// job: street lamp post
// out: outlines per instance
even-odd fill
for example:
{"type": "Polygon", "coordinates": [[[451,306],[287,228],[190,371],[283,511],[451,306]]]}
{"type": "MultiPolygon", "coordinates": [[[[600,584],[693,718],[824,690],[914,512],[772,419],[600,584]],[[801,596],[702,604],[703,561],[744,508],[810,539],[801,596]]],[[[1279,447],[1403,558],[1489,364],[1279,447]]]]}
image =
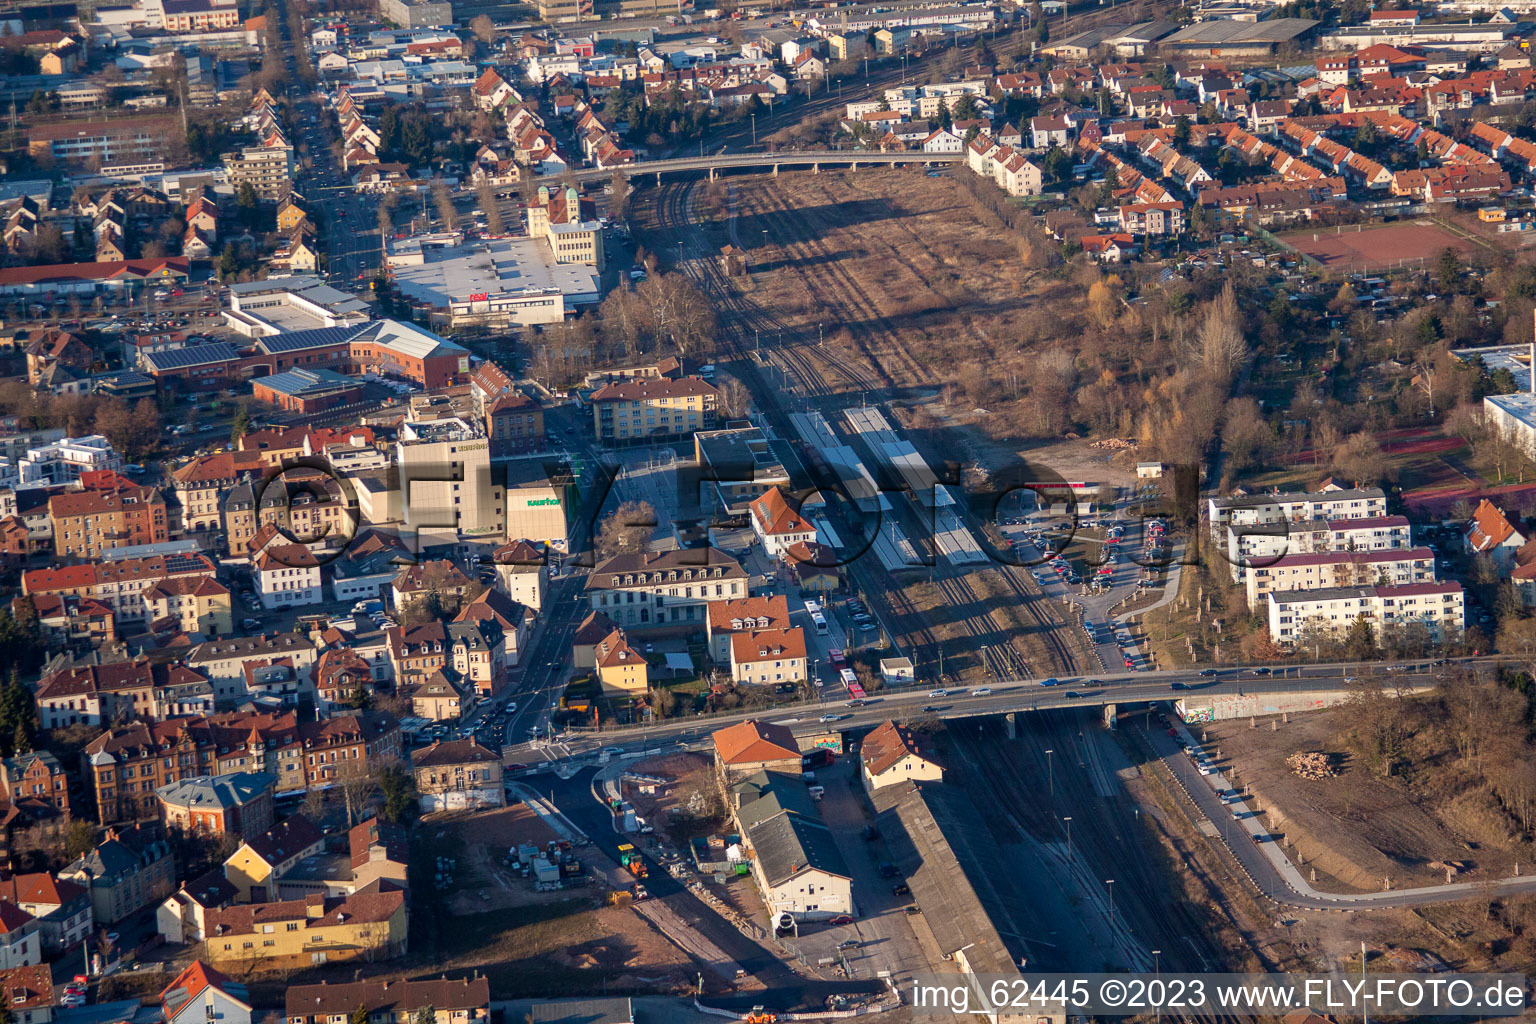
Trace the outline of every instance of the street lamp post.
{"type": "Polygon", "coordinates": [[[1044,752],[1047,758],[1048,770],[1048,780],[1049,794],[1050,798],[1054,798],[1053,759],[1054,750],[1048,747],[1044,752]]]}
{"type": "Polygon", "coordinates": [[[1109,902],[1109,913],[1112,922],[1114,917],[1114,904],[1113,887],[1115,880],[1111,878],[1104,881],[1108,888],[1109,902]]]}
{"type": "Polygon", "coordinates": [[[1064,816],[1061,820],[1063,821],[1066,831],[1066,838],[1067,850],[1070,860],[1075,860],[1072,849],[1071,838],[1071,830],[1070,826],[1072,821],[1072,816],[1064,816]]]}

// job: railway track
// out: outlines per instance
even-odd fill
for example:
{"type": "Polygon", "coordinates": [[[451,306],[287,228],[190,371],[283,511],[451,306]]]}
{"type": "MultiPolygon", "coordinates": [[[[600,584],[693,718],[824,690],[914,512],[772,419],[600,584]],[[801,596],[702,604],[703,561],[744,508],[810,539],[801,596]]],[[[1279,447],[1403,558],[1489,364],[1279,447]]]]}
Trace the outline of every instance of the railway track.
{"type": "MultiPolygon", "coordinates": [[[[824,273],[818,280],[826,286],[821,301],[837,312],[861,353],[866,357],[883,385],[894,387],[898,384],[874,350],[872,343],[884,338],[903,364],[903,371],[921,380],[926,370],[901,341],[895,327],[853,274],[839,264],[836,254],[818,238],[816,229],[801,211],[773,192],[765,190],[760,194],[769,223],[768,236],[772,242],[810,265],[819,266],[824,273]]],[[[803,275],[809,289],[812,282],[803,275]]]]}
{"type": "MultiPolygon", "coordinates": [[[[1041,608],[1042,602],[1046,600],[1043,594],[1031,591],[1016,575],[1020,570],[1013,566],[1005,564],[998,567],[999,575],[1016,598],[1017,603],[1039,628],[1047,645],[1051,649],[1055,663],[1053,670],[1065,674],[1076,674],[1081,664],[1061,635],[1062,631],[1070,632],[1070,623],[1061,620],[1047,607],[1041,608]]],[[[1102,668],[1102,661],[1095,656],[1093,660],[1102,668]]]]}
{"type": "Polygon", "coordinates": [[[982,610],[965,615],[960,624],[975,643],[984,668],[994,679],[1023,678],[1031,675],[1027,661],[1014,647],[1010,631],[999,627],[991,612],[982,607],[983,603],[965,577],[958,575],[937,575],[934,581],[940,592],[955,609],[978,608],[982,610]]]}
{"type": "MultiPolygon", "coordinates": [[[[1020,718],[1017,741],[1006,740],[1001,723],[991,720],[978,731],[955,730],[948,733],[973,767],[971,781],[991,802],[1047,849],[1043,860],[1067,892],[1082,892],[1083,922],[1109,943],[1106,967],[1144,971],[1208,971],[1227,963],[1228,953],[1208,938],[1209,922],[1195,905],[1182,898],[1169,899],[1168,880],[1140,831],[1135,803],[1114,774],[1095,720],[1090,715],[1053,713],[1020,718]],[[1114,878],[1113,911],[1104,879],[1114,878]],[[1064,818],[1072,818],[1069,845],[1064,818]]],[[[1252,1024],[1251,1017],[1187,1011],[1162,1016],[1194,1024],[1252,1024]]],[[[1052,964],[1059,970],[1090,970],[1084,963],[1052,964]]],[[[1049,961],[1052,953],[1042,950],[1041,960],[1049,961]]]]}
{"type": "MultiPolygon", "coordinates": [[[[683,179],[659,186],[655,199],[658,227],[678,241],[679,269],[714,300],[721,323],[721,351],[751,369],[756,392],[767,400],[759,402],[785,437],[795,434],[752,353],[761,347],[791,371],[809,398],[826,401],[840,397],[824,370],[816,365],[811,352],[857,387],[875,389],[882,385],[867,372],[813,342],[805,327],[796,327],[742,295],[716,263],[711,245],[691,219],[689,206],[695,179],[683,179]],[[761,345],[764,332],[774,339],[768,346],[761,345]]],[[[1028,677],[1030,662],[1016,649],[1010,630],[1001,627],[963,575],[947,573],[934,579],[946,601],[961,613],[960,626],[976,645],[985,670],[995,678],[1028,677]]],[[[894,624],[906,627],[904,634],[919,660],[935,663],[939,638],[908,595],[876,578],[866,576],[865,591],[885,593],[894,624]]],[[[1005,571],[1003,576],[1032,621],[1036,623],[1051,655],[1052,671],[1070,675],[1078,661],[1058,631],[1065,626],[1037,605],[1039,601],[1005,571]]],[[[792,242],[784,251],[799,258],[825,258],[825,250],[792,242]]]]}

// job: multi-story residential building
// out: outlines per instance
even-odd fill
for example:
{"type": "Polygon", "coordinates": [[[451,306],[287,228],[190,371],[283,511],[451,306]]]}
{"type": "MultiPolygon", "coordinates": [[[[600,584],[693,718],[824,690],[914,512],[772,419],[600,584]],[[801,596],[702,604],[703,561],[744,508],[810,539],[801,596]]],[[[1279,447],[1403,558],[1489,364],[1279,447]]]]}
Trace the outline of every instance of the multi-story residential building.
{"type": "Polygon", "coordinates": [[[370,695],[375,692],[373,667],[360,654],[348,647],[335,647],[322,652],[314,670],[316,697],[322,709],[332,709],[352,704],[359,694],[370,695]]]}
{"type": "Polygon", "coordinates": [[[445,559],[438,559],[420,562],[400,568],[391,583],[391,600],[393,609],[402,610],[414,602],[435,598],[443,611],[457,612],[473,590],[479,589],[453,562],[445,559]]]}
{"type": "Polygon", "coordinates": [[[16,465],[17,482],[11,486],[46,486],[76,483],[85,473],[122,470],[125,461],[112,447],[109,441],[101,434],[79,437],[67,437],[43,446],[29,449],[16,465]]]}
{"type": "Polygon", "coordinates": [[[1349,520],[1312,520],[1297,524],[1278,522],[1267,528],[1228,525],[1224,549],[1234,581],[1240,581],[1245,567],[1271,562],[1286,555],[1331,552],[1362,552],[1405,549],[1411,547],[1411,529],[1407,517],[1395,515],[1349,520]]]}
{"type": "Polygon", "coordinates": [[[162,622],[174,623],[177,629],[195,639],[228,634],[234,631],[233,602],[229,590],[215,579],[182,577],[160,580],[144,591],[142,596],[151,625],[157,629],[162,622]]]}
{"type": "Polygon", "coordinates": [[[268,635],[211,640],[195,646],[186,657],[187,665],[204,675],[213,686],[216,699],[223,707],[260,692],[271,692],[272,686],[260,684],[246,666],[262,667],[285,665],[293,670],[295,681],[291,691],[278,686],[278,695],[293,703],[314,692],[310,671],[318,656],[315,643],[306,636],[291,632],[278,632],[268,635]]]}
{"type": "Polygon", "coordinates": [[[203,697],[212,695],[212,688],[206,678],[195,669],[176,663],[152,662],[143,655],[132,660],[82,665],[67,664],[44,675],[35,692],[41,726],[50,730],[80,724],[96,726],[127,719],[158,721],[186,713],[187,704],[201,705],[203,697]]]}
{"type": "Polygon", "coordinates": [[[294,713],[246,712],[184,718],[151,724],[141,722],[108,730],[89,744],[83,752],[84,768],[103,822],[145,819],[158,816],[157,788],[189,778],[259,770],[275,776],[277,797],[336,786],[348,773],[374,771],[401,758],[400,726],[393,716],[381,711],[336,716],[317,722],[299,722],[294,713]]]}
{"type": "Polygon", "coordinates": [[[0,898],[21,908],[36,919],[42,952],[47,955],[60,953],[77,945],[91,934],[94,921],[93,907],[89,892],[85,887],[68,880],[61,880],[48,873],[18,874],[0,881],[0,898]]]}
{"type": "Polygon", "coordinates": [[[817,528],[802,516],[797,502],[791,500],[781,488],[775,486],[750,503],[750,522],[766,553],[772,559],[782,558],[787,550],[795,545],[817,543],[817,528]]]}
{"type": "Polygon", "coordinates": [[[743,684],[765,685],[785,683],[803,683],[807,678],[807,653],[803,631],[798,626],[787,629],[773,629],[735,632],[730,635],[731,651],[730,661],[733,681],[743,684]]]}
{"type": "Polygon", "coordinates": [[[429,681],[438,673],[453,672],[453,678],[484,697],[499,693],[506,682],[506,656],[501,627],[493,620],[447,623],[435,622],[413,627],[392,627],[386,631],[395,678],[401,685],[412,686],[429,681]]]}
{"type": "Polygon", "coordinates": [[[136,826],[124,829],[109,829],[104,841],[60,871],[58,877],[84,886],[90,890],[94,919],[98,924],[113,924],[165,899],[177,887],[177,868],[171,846],[155,831],[136,826]]]}
{"type": "Polygon", "coordinates": [[[412,754],[412,765],[421,808],[425,812],[506,806],[501,755],[470,739],[437,742],[412,754]]]}
{"type": "Polygon", "coordinates": [[[710,658],[718,665],[728,665],[731,659],[731,638],[736,633],[764,630],[786,630],[791,626],[787,597],[781,594],[711,602],[707,607],[706,629],[710,658]]]}
{"type": "Polygon", "coordinates": [[[512,378],[494,362],[485,361],[470,375],[470,395],[484,424],[493,458],[544,448],[545,430],[543,410],[539,403],[515,387],[512,378]]]}
{"type": "Polygon", "coordinates": [[[42,964],[40,926],[35,917],[8,901],[0,900],[0,970],[7,971],[42,964]]]}
{"type": "Polygon", "coordinates": [[[185,833],[208,836],[237,836],[248,840],[267,831],[273,825],[275,776],[265,772],[239,772],[222,775],[194,777],[171,783],[156,790],[162,824],[179,828],[185,833]]]}
{"type": "Polygon", "coordinates": [[[34,156],[49,154],[56,160],[81,163],[97,159],[103,165],[157,161],[163,157],[165,140],[182,131],[180,119],[173,115],[152,115],[88,122],[73,120],[33,126],[28,133],[28,149],[34,156]]]}
{"type": "Polygon", "coordinates": [[[287,145],[247,147],[239,151],[222,154],[222,160],[231,182],[238,189],[241,185],[249,183],[260,198],[275,202],[291,190],[296,167],[293,148],[287,145]]]}
{"type": "Polygon", "coordinates": [[[474,978],[432,979],[409,981],[376,980],[289,986],[285,994],[287,1024],[333,1024],[336,1015],[347,1017],[360,1010],[366,1013],[368,1024],[416,1024],[423,1010],[432,1013],[432,1024],[486,1024],[490,1019],[490,995],[488,978],[480,976],[474,978]]]}
{"type": "Polygon", "coordinates": [[[408,948],[405,891],[376,883],[347,897],[329,899],[320,894],[303,899],[251,905],[236,905],[208,912],[205,953],[216,965],[258,962],[265,968],[306,967],[323,963],[356,960],[377,961],[403,955],[408,948]]]}
{"type": "Polygon", "coordinates": [[[1243,572],[1249,609],[1258,609],[1269,591],[1303,591],[1329,588],[1363,586],[1387,586],[1436,581],[1435,556],[1431,549],[1422,547],[1398,550],[1303,553],[1286,555],[1267,563],[1250,567],[1243,572]]]}
{"type": "Polygon", "coordinates": [[[705,607],[711,602],[747,597],[749,574],[739,562],[714,547],[622,554],[608,559],[590,573],[585,584],[589,608],[605,613],[616,625],[627,628],[683,626],[697,627],[705,621],[705,607]]]}
{"type": "Polygon", "coordinates": [[[515,540],[497,549],[493,554],[496,588],[519,604],[536,611],[542,607],[543,592],[548,583],[549,559],[544,550],[524,540],[515,540]]]}
{"type": "Polygon", "coordinates": [[[1509,519],[1503,510],[1485,498],[1480,502],[1464,532],[1463,541],[1467,553],[1474,556],[1487,555],[1499,571],[1507,573],[1515,566],[1516,554],[1526,543],[1526,536],[1509,519]]]}
{"type": "Polygon", "coordinates": [[[118,485],[108,489],[91,489],[54,494],[49,498],[48,508],[53,534],[55,553],[60,557],[87,560],[100,558],[103,552],[112,548],[165,542],[170,538],[166,502],[155,488],[132,485],[118,485]]]}
{"type": "Polygon", "coordinates": [[[11,968],[0,972],[0,995],[17,1024],[50,1024],[54,1017],[55,996],[51,970],[47,965],[37,964],[11,968]]]}
{"type": "Polygon", "coordinates": [[[321,563],[317,555],[304,544],[274,544],[261,552],[254,562],[258,594],[264,608],[270,609],[320,603],[324,600],[322,585],[321,563]]]}
{"type": "Polygon", "coordinates": [[[251,1024],[253,1015],[251,995],[245,985],[233,981],[215,969],[199,961],[193,961],[159,995],[165,1024],[251,1024]]]}
{"type": "Polygon", "coordinates": [[[1359,488],[1244,496],[1207,499],[1207,518],[1213,539],[1224,544],[1229,525],[1237,528],[1270,526],[1280,523],[1300,524],[1318,520],[1344,520],[1374,518],[1386,515],[1386,494],[1379,488],[1359,488]]]}
{"type": "Polygon", "coordinates": [[[924,750],[918,733],[892,721],[887,721],[869,733],[861,743],[859,754],[862,780],[867,792],[894,785],[906,785],[916,781],[942,781],[943,771],[930,752],[924,750]]]}
{"type": "Polygon", "coordinates": [[[691,435],[700,430],[714,430],[719,393],[712,385],[698,377],[685,377],[677,380],[663,379],[632,380],[609,384],[594,392],[590,400],[593,412],[595,434],[599,442],[609,444],[646,443],[691,435]]]}
{"type": "MultiPolygon", "coordinates": [[[[266,468],[258,453],[244,451],[234,451],[198,457],[178,467],[170,473],[171,484],[182,509],[183,533],[194,534],[220,531],[225,525],[224,499],[236,485],[249,482],[260,477],[266,468]]],[[[231,553],[239,553],[237,548],[231,545],[231,553]]]]}
{"type": "Polygon", "coordinates": [[[67,774],[55,755],[45,750],[18,754],[0,764],[0,784],[3,788],[3,799],[13,807],[30,806],[50,809],[53,814],[66,821],[73,817],[67,774]]]}
{"type": "Polygon", "coordinates": [[[99,601],[112,610],[118,632],[132,632],[147,626],[152,619],[152,608],[144,599],[145,592],[162,581],[197,580],[213,580],[218,568],[210,559],[200,554],[173,554],[103,560],[96,563],[26,571],[22,577],[22,593],[30,595],[52,595],[99,601]]]}
{"type": "Polygon", "coordinates": [[[1269,634],[1276,643],[1289,647],[1316,638],[1336,639],[1346,634],[1358,619],[1365,619],[1379,640],[1384,630],[1400,630],[1421,626],[1431,641],[1459,634],[1465,622],[1463,589],[1459,583],[1445,582],[1382,587],[1348,587],[1303,591],[1272,591],[1265,596],[1269,634]]]}
{"type": "Polygon", "coordinates": [[[649,666],[643,654],[629,643],[622,630],[616,628],[594,645],[594,666],[601,691],[606,695],[623,696],[637,696],[645,694],[649,688],[649,666]]]}

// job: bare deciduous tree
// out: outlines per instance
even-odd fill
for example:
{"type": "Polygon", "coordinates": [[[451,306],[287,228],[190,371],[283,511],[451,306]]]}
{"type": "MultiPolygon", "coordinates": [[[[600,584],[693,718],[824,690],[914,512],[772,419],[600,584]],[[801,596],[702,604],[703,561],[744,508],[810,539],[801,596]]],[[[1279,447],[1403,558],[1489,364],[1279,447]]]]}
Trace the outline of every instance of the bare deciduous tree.
{"type": "Polygon", "coordinates": [[[1186,354],[1192,363],[1199,366],[1213,379],[1222,384],[1228,384],[1247,358],[1247,345],[1242,332],[1242,318],[1232,286],[1229,281],[1216,299],[1208,305],[1199,328],[1188,344],[1193,347],[1186,354]]]}
{"type": "Polygon", "coordinates": [[[603,520],[594,539],[594,545],[600,556],[606,558],[619,554],[641,552],[645,550],[658,522],[655,510],[649,503],[641,501],[628,501],[623,503],[610,515],[603,520]]]}

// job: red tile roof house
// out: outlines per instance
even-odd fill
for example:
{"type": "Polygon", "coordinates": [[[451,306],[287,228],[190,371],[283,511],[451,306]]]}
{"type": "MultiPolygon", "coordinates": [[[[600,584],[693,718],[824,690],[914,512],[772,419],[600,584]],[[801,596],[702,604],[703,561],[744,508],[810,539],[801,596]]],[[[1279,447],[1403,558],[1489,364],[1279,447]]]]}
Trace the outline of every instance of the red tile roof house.
{"type": "Polygon", "coordinates": [[[798,503],[793,504],[781,488],[775,487],[753,501],[750,506],[751,525],[755,534],[759,537],[768,556],[776,560],[782,557],[789,548],[798,543],[814,543],[817,539],[817,529],[801,515],[798,503]]]}
{"type": "Polygon", "coordinates": [[[1501,574],[1508,575],[1514,564],[1516,551],[1525,544],[1527,538],[1512,525],[1503,511],[1485,498],[1480,502],[1464,534],[1464,544],[1469,555],[1489,554],[1501,574]]]}
{"type": "Polygon", "coordinates": [[[732,600],[712,602],[708,605],[706,625],[710,657],[719,666],[730,662],[732,634],[745,631],[789,628],[790,620],[787,598],[783,595],[766,595],[732,600]]]}
{"type": "Polygon", "coordinates": [[[761,771],[768,770],[800,775],[802,768],[800,748],[792,733],[785,726],[762,722],[754,719],[718,730],[711,736],[715,749],[716,769],[727,785],[761,771]]]}
{"type": "Polygon", "coordinates": [[[217,970],[200,961],[193,961],[161,994],[164,1024],[204,1024],[215,1021],[225,1024],[250,1024],[252,1017],[250,996],[245,985],[233,981],[217,970]]]}

